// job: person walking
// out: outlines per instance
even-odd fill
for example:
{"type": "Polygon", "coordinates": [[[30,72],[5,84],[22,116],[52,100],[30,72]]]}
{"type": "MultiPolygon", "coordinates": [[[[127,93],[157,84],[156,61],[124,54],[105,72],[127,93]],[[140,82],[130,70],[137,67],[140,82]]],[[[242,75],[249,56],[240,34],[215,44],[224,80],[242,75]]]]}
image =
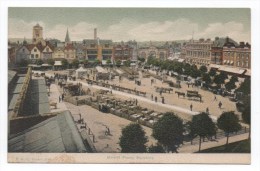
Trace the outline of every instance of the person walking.
{"type": "Polygon", "coordinates": [[[63,101],[65,96],[63,92],[62,95],[62,101],[63,101]]]}
{"type": "Polygon", "coordinates": [[[157,96],[155,96],[155,102],[157,102],[157,96]]]}
{"type": "Polygon", "coordinates": [[[209,108],[207,107],[206,109],[206,113],[209,114],[209,108]]]}
{"type": "Polygon", "coordinates": [[[191,112],[192,111],[193,105],[191,103],[190,108],[191,112]]]}
{"type": "Polygon", "coordinates": [[[59,96],[59,104],[61,101],[61,96],[59,96]]]}
{"type": "Polygon", "coordinates": [[[216,94],[214,97],[214,101],[218,101],[217,100],[216,94]]]}
{"type": "Polygon", "coordinates": [[[222,102],[220,101],[218,105],[221,110],[222,104],[222,102]]]}
{"type": "Polygon", "coordinates": [[[162,97],[162,104],[166,103],[165,102],[164,97],[162,97]]]}
{"type": "Polygon", "coordinates": [[[151,94],[151,99],[153,102],[153,94],[151,94]]]}

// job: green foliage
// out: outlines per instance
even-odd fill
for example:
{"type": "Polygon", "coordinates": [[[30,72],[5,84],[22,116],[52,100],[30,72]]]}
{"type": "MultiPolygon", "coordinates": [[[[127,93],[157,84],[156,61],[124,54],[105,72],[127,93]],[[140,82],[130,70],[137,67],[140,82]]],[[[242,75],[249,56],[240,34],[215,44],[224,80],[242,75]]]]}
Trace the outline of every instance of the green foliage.
{"type": "Polygon", "coordinates": [[[61,63],[62,63],[63,68],[67,68],[69,63],[68,63],[67,59],[62,59],[61,63]]]}
{"type": "Polygon", "coordinates": [[[71,64],[73,68],[78,68],[79,64],[79,60],[77,59],[73,59],[72,63],[71,64]]]}
{"type": "Polygon", "coordinates": [[[182,144],[183,140],[183,132],[184,130],[183,125],[183,121],[177,116],[170,112],[166,112],[158,121],[158,122],[155,123],[153,127],[153,131],[152,136],[156,139],[157,139],[159,143],[166,147],[166,151],[178,152],[177,151],[177,150],[180,144],[182,144]]]}
{"type": "Polygon", "coordinates": [[[119,66],[121,65],[122,61],[120,60],[116,60],[116,65],[119,66]]]}
{"type": "Polygon", "coordinates": [[[207,73],[207,67],[203,65],[202,65],[199,70],[203,73],[207,73]]]}
{"type": "Polygon", "coordinates": [[[197,114],[199,115],[195,115],[192,117],[191,126],[191,130],[193,133],[198,135],[202,137],[211,136],[215,135],[216,131],[216,126],[212,120],[207,113],[201,112],[203,113],[197,114]]]}
{"type": "Polygon", "coordinates": [[[142,153],[146,152],[146,148],[147,138],[143,129],[140,125],[135,123],[132,123],[122,129],[122,135],[121,135],[119,144],[121,148],[121,152],[124,153],[142,153]]]}
{"type": "Polygon", "coordinates": [[[145,58],[141,57],[138,57],[138,60],[141,62],[145,62],[145,58]]]}
{"type": "Polygon", "coordinates": [[[165,153],[165,152],[162,146],[158,144],[155,146],[153,146],[153,145],[148,148],[148,152],[151,153],[165,153]]]}
{"type": "Polygon", "coordinates": [[[204,73],[202,77],[202,80],[205,81],[206,84],[211,84],[212,81],[210,75],[208,73],[204,73]]]}
{"type": "Polygon", "coordinates": [[[88,64],[88,60],[86,59],[85,58],[82,62],[83,65],[87,65],[88,64]]]}
{"type": "Polygon", "coordinates": [[[209,73],[210,77],[211,75],[212,77],[216,75],[216,70],[214,69],[210,69],[209,73]]]}
{"type": "Polygon", "coordinates": [[[49,58],[48,60],[47,58],[47,63],[50,65],[54,65],[55,61],[51,58],[49,58]]]}
{"type": "Polygon", "coordinates": [[[231,91],[231,90],[236,88],[235,82],[234,82],[230,80],[230,81],[225,84],[225,88],[229,91],[231,91]]]}
{"type": "Polygon", "coordinates": [[[41,59],[37,59],[36,62],[37,65],[41,65],[45,62],[41,59]]]}
{"type": "Polygon", "coordinates": [[[203,112],[199,114],[192,117],[192,120],[190,124],[190,130],[192,134],[192,135],[196,135],[200,136],[199,149],[200,152],[201,142],[201,138],[208,137],[212,136],[216,134],[216,126],[215,124],[209,116],[209,115],[203,112]]]}
{"type": "Polygon", "coordinates": [[[107,65],[110,65],[112,63],[110,59],[107,59],[106,62],[107,65]]]}
{"type": "Polygon", "coordinates": [[[226,133],[227,137],[227,141],[226,144],[228,144],[228,140],[229,136],[230,133],[239,131],[241,129],[241,125],[240,125],[238,117],[235,115],[233,111],[228,111],[230,112],[223,112],[219,118],[218,118],[217,122],[218,128],[222,130],[226,133]]]}
{"type": "Polygon", "coordinates": [[[239,91],[243,93],[244,95],[248,95],[251,94],[251,79],[250,78],[246,78],[243,83],[241,83],[240,87],[236,90],[239,91]]]}
{"type": "Polygon", "coordinates": [[[235,75],[233,75],[230,80],[230,81],[236,83],[234,82],[238,82],[238,77],[235,75]]]}
{"type": "Polygon", "coordinates": [[[132,61],[128,60],[124,62],[124,66],[130,67],[131,62],[132,61]]]}
{"type": "Polygon", "coordinates": [[[224,79],[223,75],[218,74],[218,76],[217,74],[214,78],[214,83],[216,83],[219,87],[220,85],[225,83],[225,79],[224,79]]]}
{"type": "Polygon", "coordinates": [[[251,123],[251,104],[247,104],[249,105],[246,105],[244,111],[242,113],[242,118],[244,122],[250,125],[251,123]]]}

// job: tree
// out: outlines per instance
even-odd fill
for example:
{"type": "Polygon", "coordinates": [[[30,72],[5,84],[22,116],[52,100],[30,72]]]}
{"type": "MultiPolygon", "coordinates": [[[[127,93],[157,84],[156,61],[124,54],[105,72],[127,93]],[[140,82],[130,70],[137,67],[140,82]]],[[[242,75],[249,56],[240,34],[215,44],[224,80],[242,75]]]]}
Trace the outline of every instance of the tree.
{"type": "Polygon", "coordinates": [[[235,115],[233,111],[228,111],[230,112],[223,112],[219,118],[218,117],[217,124],[218,128],[224,131],[226,135],[227,138],[226,145],[228,145],[229,135],[230,133],[239,131],[241,129],[241,125],[240,125],[238,117],[235,115]]]}
{"type": "Polygon", "coordinates": [[[249,95],[251,92],[251,79],[250,78],[246,78],[243,83],[241,83],[240,87],[236,90],[239,91],[243,93],[245,95],[249,95]]]}
{"type": "Polygon", "coordinates": [[[184,130],[183,125],[183,121],[177,116],[174,113],[168,112],[166,113],[155,123],[153,127],[153,131],[152,135],[156,140],[157,138],[158,142],[164,146],[167,152],[178,152],[177,150],[180,144],[182,144],[183,140],[183,132],[184,130]]]}
{"type": "Polygon", "coordinates": [[[78,68],[79,64],[79,60],[77,59],[73,59],[72,63],[71,64],[73,68],[78,68]]]}
{"type": "Polygon", "coordinates": [[[158,144],[155,146],[151,145],[148,149],[148,152],[151,153],[164,153],[165,152],[162,146],[158,144]]]}
{"type": "Polygon", "coordinates": [[[110,65],[112,63],[111,60],[112,59],[107,59],[106,62],[107,65],[110,65]]]}
{"type": "Polygon", "coordinates": [[[243,121],[249,125],[249,134],[248,139],[250,139],[251,131],[251,104],[250,97],[247,102],[245,104],[245,108],[242,113],[242,117],[243,121]]]}
{"type": "Polygon", "coordinates": [[[210,69],[209,73],[210,77],[211,75],[212,77],[216,75],[216,70],[214,69],[210,69]]]}
{"type": "Polygon", "coordinates": [[[146,152],[146,148],[147,138],[143,129],[140,125],[135,123],[131,123],[124,128],[122,130],[122,134],[119,140],[120,140],[119,144],[121,148],[121,152],[124,153],[142,153],[146,152]]]}
{"type": "Polygon", "coordinates": [[[198,69],[203,73],[207,73],[207,67],[204,65],[203,65],[198,69]]]}
{"type": "Polygon", "coordinates": [[[145,58],[141,57],[138,57],[138,60],[141,62],[145,62],[145,58]]]}
{"type": "Polygon", "coordinates": [[[202,113],[199,114],[192,117],[191,125],[190,127],[191,131],[194,135],[198,135],[200,137],[199,144],[199,152],[201,148],[201,139],[206,137],[210,137],[216,134],[216,128],[215,124],[212,120],[207,113],[202,112],[202,113]]]}
{"type": "Polygon", "coordinates": [[[116,60],[116,65],[119,66],[120,66],[122,62],[120,61],[122,60],[116,60]]]}
{"type": "Polygon", "coordinates": [[[95,59],[94,63],[98,65],[100,64],[100,60],[99,59],[95,59]]]}
{"type": "Polygon", "coordinates": [[[54,65],[55,61],[51,58],[49,58],[48,60],[47,58],[47,63],[50,65],[54,65]]]}
{"type": "Polygon", "coordinates": [[[124,63],[124,66],[130,67],[131,61],[130,60],[126,60],[124,63]]]}
{"type": "Polygon", "coordinates": [[[208,73],[204,73],[202,77],[202,80],[205,81],[206,84],[210,84],[212,80],[211,79],[210,75],[208,73]]]}
{"type": "Polygon", "coordinates": [[[236,82],[238,82],[238,77],[235,75],[233,75],[230,80],[231,81],[235,83],[236,82]]]}
{"type": "Polygon", "coordinates": [[[84,59],[82,63],[84,66],[88,64],[88,60],[86,59],[84,59]]]}
{"type": "Polygon", "coordinates": [[[45,62],[41,59],[37,59],[36,62],[37,65],[41,65],[45,62]]]}
{"type": "Polygon", "coordinates": [[[69,63],[68,63],[67,59],[62,59],[61,63],[62,63],[63,68],[67,68],[69,63]]]}
{"type": "Polygon", "coordinates": [[[236,88],[235,82],[234,82],[230,80],[230,81],[225,84],[225,88],[229,91],[231,91],[231,90],[236,88]]]}
{"type": "Polygon", "coordinates": [[[214,84],[215,82],[218,86],[218,87],[222,86],[220,85],[225,83],[225,81],[224,77],[219,74],[218,76],[217,74],[214,78],[214,84]]]}

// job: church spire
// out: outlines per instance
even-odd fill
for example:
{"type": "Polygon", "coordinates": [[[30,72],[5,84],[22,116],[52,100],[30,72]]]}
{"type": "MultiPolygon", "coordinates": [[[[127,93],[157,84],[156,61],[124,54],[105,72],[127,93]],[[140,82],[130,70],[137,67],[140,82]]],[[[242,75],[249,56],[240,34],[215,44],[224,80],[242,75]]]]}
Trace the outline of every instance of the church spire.
{"type": "Polygon", "coordinates": [[[65,39],[65,43],[69,43],[70,42],[69,31],[68,33],[68,29],[67,27],[67,31],[65,39]]]}

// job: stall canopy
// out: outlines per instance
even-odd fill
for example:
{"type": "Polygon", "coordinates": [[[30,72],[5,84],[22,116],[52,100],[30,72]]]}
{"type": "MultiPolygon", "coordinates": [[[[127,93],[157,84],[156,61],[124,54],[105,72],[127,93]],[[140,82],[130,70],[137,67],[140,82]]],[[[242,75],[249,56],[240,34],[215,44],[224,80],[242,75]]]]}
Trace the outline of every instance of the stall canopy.
{"type": "Polygon", "coordinates": [[[87,72],[87,70],[82,67],[81,67],[77,69],[76,72],[76,77],[78,78],[86,74],[87,72]]]}
{"type": "Polygon", "coordinates": [[[62,66],[62,65],[61,61],[55,61],[54,66],[62,66]]]}

